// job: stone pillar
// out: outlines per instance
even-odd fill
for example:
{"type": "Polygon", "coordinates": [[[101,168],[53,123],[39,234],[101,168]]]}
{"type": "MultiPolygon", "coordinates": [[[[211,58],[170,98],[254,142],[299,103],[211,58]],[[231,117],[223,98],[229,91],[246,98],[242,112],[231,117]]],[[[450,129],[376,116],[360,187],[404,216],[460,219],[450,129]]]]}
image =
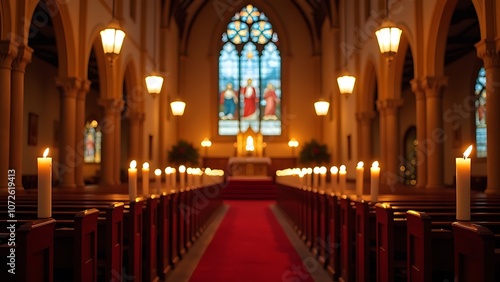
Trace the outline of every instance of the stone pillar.
{"type": "Polygon", "coordinates": [[[114,106],[115,112],[114,111],[115,129],[114,133],[115,137],[114,154],[115,159],[114,164],[115,166],[113,172],[114,180],[117,185],[121,183],[120,175],[121,163],[121,121],[122,117],[121,114],[124,107],[124,103],[123,99],[117,99],[114,106]]]}
{"type": "MultiPolygon", "coordinates": [[[[379,164],[380,162],[381,172],[383,173],[387,167],[386,164],[386,150],[387,144],[386,140],[387,138],[386,121],[384,104],[382,100],[378,100],[376,101],[377,107],[377,109],[379,113],[379,135],[380,141],[379,139],[380,145],[379,143],[380,149],[380,157],[379,164]]],[[[386,183],[386,179],[382,176],[384,175],[382,173],[381,176],[380,182],[384,184],[386,183]]]]}
{"type": "Polygon", "coordinates": [[[399,164],[398,164],[400,153],[399,134],[398,109],[403,103],[403,99],[385,99],[378,102],[381,110],[381,115],[384,116],[384,132],[380,133],[386,136],[383,140],[385,143],[381,146],[386,146],[382,156],[384,163],[381,164],[381,168],[383,177],[383,182],[388,185],[391,186],[399,182],[399,164]]]}
{"type": "Polygon", "coordinates": [[[447,77],[425,77],[422,81],[422,85],[425,90],[426,112],[426,138],[422,147],[426,147],[427,159],[427,179],[426,188],[442,187],[444,182],[444,151],[443,144],[445,140],[445,134],[443,126],[442,94],[447,85],[448,79],[447,77]]]}
{"type": "Polygon", "coordinates": [[[358,124],[359,131],[358,144],[357,149],[358,147],[358,155],[359,159],[365,162],[365,167],[371,166],[371,163],[367,163],[372,160],[372,152],[371,150],[372,146],[371,142],[372,122],[375,116],[375,112],[362,112],[356,113],[356,117],[358,124]]]}
{"type": "Polygon", "coordinates": [[[131,112],[128,116],[130,126],[129,131],[130,136],[129,141],[129,158],[138,160],[140,156],[140,152],[139,154],[140,148],[140,124],[144,121],[145,115],[144,113],[135,112],[131,112]]]}
{"type": "Polygon", "coordinates": [[[76,102],[76,121],[75,125],[76,131],[75,130],[76,149],[75,174],[75,182],[77,187],[84,187],[84,177],[83,173],[84,157],[84,149],[85,145],[84,143],[85,121],[85,103],[86,95],[89,91],[91,82],[88,80],[83,80],[81,84],[81,88],[78,90],[76,102]]]}
{"type": "Polygon", "coordinates": [[[60,114],[61,126],[61,145],[59,151],[59,162],[56,166],[59,171],[59,187],[64,188],[76,188],[75,177],[76,158],[77,154],[76,149],[76,142],[75,138],[76,130],[75,126],[76,122],[76,99],[81,86],[81,80],[74,77],[69,77],[67,78],[56,78],[56,84],[60,91],[61,95],[61,110],[60,114]]]}
{"type": "Polygon", "coordinates": [[[490,194],[500,194],[500,173],[498,173],[498,165],[497,163],[500,158],[500,147],[497,145],[500,144],[500,133],[498,130],[500,126],[500,59],[498,47],[499,39],[495,40],[484,40],[476,45],[478,56],[483,59],[486,72],[486,89],[487,97],[486,110],[487,132],[487,188],[485,193],[490,194]]]}
{"type": "Polygon", "coordinates": [[[17,189],[22,189],[22,167],[23,151],[22,147],[23,129],[24,101],[24,92],[25,70],[26,66],[31,60],[33,49],[24,45],[19,47],[17,56],[13,61],[12,65],[11,90],[10,134],[10,144],[9,165],[10,169],[14,169],[16,173],[15,184],[17,189]]]}
{"type": "MultiPolygon", "coordinates": [[[[0,126],[0,172],[1,177],[0,180],[0,188],[8,188],[8,183],[7,176],[9,168],[9,138],[6,137],[10,135],[11,120],[10,122],[11,104],[11,75],[12,63],[18,52],[16,43],[8,41],[1,41],[0,44],[0,119],[2,122],[2,126],[0,126]]],[[[21,175],[16,172],[16,178],[21,178],[21,175]]],[[[21,131],[21,128],[17,129],[21,131]]]]}
{"type": "Polygon", "coordinates": [[[115,138],[119,138],[119,136],[116,136],[116,128],[115,113],[119,111],[120,103],[121,99],[108,98],[110,99],[99,99],[99,105],[103,107],[104,111],[104,117],[101,123],[102,139],[102,147],[101,170],[101,183],[108,185],[116,185],[114,170],[116,169],[115,160],[115,138]]]}
{"type": "Polygon", "coordinates": [[[417,182],[416,186],[420,188],[424,188],[427,183],[427,154],[425,145],[426,135],[426,107],[425,90],[423,89],[421,81],[414,79],[411,82],[412,90],[415,94],[416,98],[416,131],[417,143],[416,147],[417,151],[417,161],[416,165],[417,177],[417,182]]]}

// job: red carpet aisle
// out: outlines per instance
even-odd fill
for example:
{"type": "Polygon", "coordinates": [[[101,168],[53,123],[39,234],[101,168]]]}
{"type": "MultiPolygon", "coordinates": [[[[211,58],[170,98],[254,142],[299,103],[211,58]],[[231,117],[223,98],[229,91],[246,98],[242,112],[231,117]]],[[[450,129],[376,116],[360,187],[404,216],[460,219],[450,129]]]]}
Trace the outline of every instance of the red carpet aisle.
{"type": "Polygon", "coordinates": [[[193,282],[221,281],[219,282],[240,281],[262,282],[269,281],[313,281],[306,269],[302,265],[302,261],[289,241],[269,207],[275,201],[224,201],[230,207],[224,219],[190,279],[193,282]]]}

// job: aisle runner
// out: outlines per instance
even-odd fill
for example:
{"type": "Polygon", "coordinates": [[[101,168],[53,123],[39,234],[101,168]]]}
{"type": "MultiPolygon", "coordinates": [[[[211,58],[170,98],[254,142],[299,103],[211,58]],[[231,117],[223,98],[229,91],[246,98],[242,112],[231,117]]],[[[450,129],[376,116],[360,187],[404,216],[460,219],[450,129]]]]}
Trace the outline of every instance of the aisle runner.
{"type": "Polygon", "coordinates": [[[270,281],[274,282],[281,281],[313,281],[303,265],[300,258],[286,236],[269,207],[275,201],[224,201],[230,207],[218,230],[199,263],[190,280],[196,282],[216,281],[220,282],[233,281],[244,281],[261,282],[270,281]]]}

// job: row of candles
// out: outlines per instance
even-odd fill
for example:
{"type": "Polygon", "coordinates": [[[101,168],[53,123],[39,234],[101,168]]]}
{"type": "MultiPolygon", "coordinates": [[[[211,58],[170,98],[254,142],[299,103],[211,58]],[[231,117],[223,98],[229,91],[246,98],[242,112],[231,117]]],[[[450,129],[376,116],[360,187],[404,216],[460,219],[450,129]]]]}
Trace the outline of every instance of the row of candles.
{"type": "MultiPolygon", "coordinates": [[[[305,186],[313,189],[326,190],[326,180],[327,168],[323,166],[322,167],[306,168],[296,168],[277,171],[277,176],[294,175],[299,178],[299,183],[301,187],[305,186]]],[[[341,165],[340,168],[336,166],[332,166],[330,169],[331,177],[331,186],[330,188],[332,192],[338,192],[342,194],[346,192],[346,184],[347,170],[345,165],[341,165]]],[[[378,199],[380,178],[380,169],[378,161],[374,161],[370,169],[370,189],[371,201],[375,203],[378,199]]],[[[360,197],[363,195],[364,173],[364,164],[361,160],[357,165],[356,170],[356,187],[355,194],[360,197]]]]}

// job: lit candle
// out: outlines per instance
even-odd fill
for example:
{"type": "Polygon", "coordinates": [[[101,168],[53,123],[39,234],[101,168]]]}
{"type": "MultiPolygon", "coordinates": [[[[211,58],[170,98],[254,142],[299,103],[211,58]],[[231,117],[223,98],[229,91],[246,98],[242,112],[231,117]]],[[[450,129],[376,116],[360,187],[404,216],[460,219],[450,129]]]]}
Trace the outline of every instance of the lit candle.
{"type": "Polygon", "coordinates": [[[470,221],[470,171],[471,161],[468,157],[472,150],[473,146],[471,144],[464,153],[462,158],[456,158],[456,219],[460,221],[470,221]]]}
{"type": "Polygon", "coordinates": [[[345,165],[341,165],[340,167],[339,174],[339,190],[340,194],[343,194],[345,192],[346,188],[346,167],[345,165]]]}
{"type": "Polygon", "coordinates": [[[320,176],[320,190],[324,191],[326,187],[326,176],[327,170],[325,166],[321,166],[319,170],[320,176]]]}
{"type": "Polygon", "coordinates": [[[172,186],[171,188],[175,190],[176,189],[177,189],[176,171],[176,169],[174,168],[170,168],[172,169],[171,174],[171,182],[172,186]]]}
{"type": "Polygon", "coordinates": [[[311,189],[312,185],[312,175],[313,169],[311,168],[307,168],[307,173],[306,177],[307,189],[311,189]]]}
{"type": "Polygon", "coordinates": [[[187,179],[187,186],[189,189],[192,185],[193,187],[193,168],[189,167],[186,169],[187,179]]]}
{"type": "Polygon", "coordinates": [[[184,190],[185,186],[185,177],[186,167],[184,165],[180,165],[182,166],[179,166],[179,172],[180,184],[180,188],[179,188],[181,191],[184,190]]]}
{"type": "Polygon", "coordinates": [[[148,162],[144,162],[142,168],[142,186],[143,196],[144,194],[147,198],[149,195],[149,164],[148,162]]]}
{"type": "Polygon", "coordinates": [[[38,218],[47,218],[51,217],[52,211],[52,158],[48,157],[47,156],[49,152],[49,147],[44,152],[42,158],[37,158],[38,178],[38,218]]]}
{"type": "Polygon", "coordinates": [[[374,203],[378,201],[379,187],[379,181],[380,169],[378,161],[374,161],[370,169],[371,179],[370,189],[371,201],[372,202],[374,203]]]}
{"type": "Polygon", "coordinates": [[[361,160],[360,162],[358,162],[356,169],[356,195],[360,197],[363,195],[363,187],[364,169],[364,164],[361,160]]]}
{"type": "Polygon", "coordinates": [[[319,178],[319,170],[320,168],[316,166],[315,168],[314,166],[313,173],[313,189],[317,189],[319,185],[318,186],[319,178]]]}
{"type": "Polygon", "coordinates": [[[154,172],[155,176],[156,189],[156,193],[159,194],[161,194],[161,173],[162,173],[160,169],[156,169],[154,172]]]}
{"type": "Polygon", "coordinates": [[[137,162],[134,160],[130,162],[130,166],[128,170],[129,194],[129,197],[130,201],[134,201],[137,196],[137,162]]]}
{"type": "Polygon", "coordinates": [[[172,179],[171,178],[172,168],[170,167],[166,167],[165,170],[166,188],[165,186],[166,191],[168,191],[172,185],[171,184],[172,179]]]}
{"type": "Polygon", "coordinates": [[[335,192],[337,191],[338,177],[338,168],[336,166],[332,166],[330,170],[331,176],[331,192],[335,192]]]}

